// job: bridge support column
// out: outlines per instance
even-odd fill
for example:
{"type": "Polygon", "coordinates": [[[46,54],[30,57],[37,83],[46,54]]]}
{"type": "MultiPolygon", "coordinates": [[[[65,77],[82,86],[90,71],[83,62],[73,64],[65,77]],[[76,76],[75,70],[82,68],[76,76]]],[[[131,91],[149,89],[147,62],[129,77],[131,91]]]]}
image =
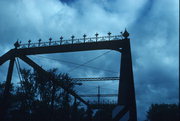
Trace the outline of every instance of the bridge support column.
{"type": "Polygon", "coordinates": [[[130,45],[130,39],[126,37],[124,40],[124,45],[121,51],[121,62],[120,75],[119,86],[118,101],[118,105],[123,106],[127,109],[127,113],[129,113],[129,120],[132,121],[137,121],[136,106],[135,94],[134,85],[133,73],[132,66],[131,50],[130,45]]]}
{"type": "Polygon", "coordinates": [[[11,82],[13,70],[15,58],[14,57],[10,59],[9,65],[8,72],[5,84],[5,90],[4,88],[3,98],[1,103],[0,116],[0,121],[6,120],[3,118],[5,118],[8,106],[9,101],[8,98],[9,100],[10,90],[11,82]]]}

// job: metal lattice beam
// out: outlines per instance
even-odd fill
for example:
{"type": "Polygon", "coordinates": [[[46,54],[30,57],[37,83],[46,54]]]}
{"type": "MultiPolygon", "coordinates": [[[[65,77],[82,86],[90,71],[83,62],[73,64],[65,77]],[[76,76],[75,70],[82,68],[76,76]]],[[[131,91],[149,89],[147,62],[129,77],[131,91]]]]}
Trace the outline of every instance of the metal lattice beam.
{"type": "Polygon", "coordinates": [[[99,94],[101,95],[95,94],[86,94],[82,95],[78,95],[81,97],[99,97],[97,96],[104,97],[115,97],[119,95],[117,94],[99,94]]]}
{"type": "Polygon", "coordinates": [[[121,78],[117,77],[98,77],[96,78],[71,78],[75,81],[111,81],[118,80],[121,78]]]}

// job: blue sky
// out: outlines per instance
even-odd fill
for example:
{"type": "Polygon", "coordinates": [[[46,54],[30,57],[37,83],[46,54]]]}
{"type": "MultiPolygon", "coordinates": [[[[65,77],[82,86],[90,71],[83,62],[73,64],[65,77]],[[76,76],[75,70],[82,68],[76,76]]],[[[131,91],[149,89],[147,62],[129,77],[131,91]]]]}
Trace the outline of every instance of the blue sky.
{"type": "MultiPolygon", "coordinates": [[[[178,60],[179,55],[178,51],[179,47],[179,7],[178,9],[179,1],[177,0],[30,0],[32,1],[24,0],[0,0],[0,42],[1,40],[0,49],[0,56],[9,50],[13,48],[14,42],[18,39],[25,43],[30,39],[35,43],[40,37],[44,41],[48,41],[49,36],[53,38],[53,40],[58,40],[61,35],[68,39],[71,35],[75,35],[76,38],[81,37],[84,33],[91,37],[97,32],[101,35],[106,35],[110,31],[114,35],[120,34],[126,27],[130,34],[132,51],[135,86],[137,103],[138,117],[139,121],[142,121],[145,117],[148,106],[153,103],[178,103],[178,81],[179,77],[178,60]]],[[[60,59],[81,64],[107,51],[106,49],[101,51],[94,51],[71,53],[64,53],[49,55],[40,55],[42,56],[60,59]]],[[[90,66],[94,66],[99,68],[111,70],[117,72],[119,72],[120,55],[116,52],[113,51],[88,64],[90,66]]],[[[36,56],[29,56],[46,69],[57,67],[62,72],[68,72],[76,66],[65,63],[36,56]]],[[[91,77],[114,76],[118,76],[118,73],[112,73],[101,70],[96,70],[89,68],[81,67],[76,70],[71,72],[69,76],[76,77],[91,77]]],[[[105,93],[116,93],[117,82],[107,82],[99,84],[93,83],[89,84],[91,89],[83,90],[88,93],[95,93],[91,90],[99,85],[103,86],[104,90],[102,89],[105,93]]],[[[4,81],[6,76],[8,63],[6,63],[0,67],[1,76],[1,80],[4,81]]],[[[18,77],[15,69],[14,71],[13,82],[17,81],[18,77]]],[[[22,68],[27,66],[21,62],[22,68]]],[[[81,93],[82,88],[79,87],[79,93],[81,93]]]]}

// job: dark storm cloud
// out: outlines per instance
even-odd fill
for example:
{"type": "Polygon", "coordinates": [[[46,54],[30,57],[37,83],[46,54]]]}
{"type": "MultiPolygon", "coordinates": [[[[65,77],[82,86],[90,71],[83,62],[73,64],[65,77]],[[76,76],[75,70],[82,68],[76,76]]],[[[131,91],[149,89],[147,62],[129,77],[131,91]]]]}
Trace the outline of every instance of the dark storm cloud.
{"type": "Polygon", "coordinates": [[[147,110],[147,105],[154,103],[178,103],[178,35],[178,7],[175,7],[177,3],[170,1],[153,1],[146,4],[138,18],[131,27],[131,31],[133,31],[132,42],[134,55],[134,65],[136,85],[137,104],[139,104],[138,114],[143,114],[142,110],[147,110]]]}
{"type": "Polygon", "coordinates": [[[75,0],[59,0],[60,2],[68,4],[72,4],[75,0]]]}
{"type": "MultiPolygon", "coordinates": [[[[118,34],[126,28],[130,33],[132,51],[135,83],[138,113],[138,119],[141,121],[145,118],[145,112],[151,103],[177,103],[178,99],[178,20],[178,1],[174,0],[127,0],[101,0],[67,0],[69,1],[61,0],[33,0],[29,1],[25,0],[15,0],[11,1],[7,0],[1,0],[0,3],[0,41],[0,55],[2,55],[13,47],[14,42],[18,39],[25,43],[30,39],[34,42],[41,38],[46,42],[50,36],[54,40],[58,40],[61,35],[68,39],[71,35],[75,35],[76,38],[81,37],[85,33],[89,36],[93,36],[97,31],[100,35],[105,35],[110,31],[114,34],[118,34]]],[[[62,72],[70,72],[71,77],[84,77],[117,76],[118,74],[91,68],[83,67],[77,69],[71,72],[71,69],[78,65],[75,65],[62,62],[55,60],[51,60],[36,56],[29,56],[46,69],[57,67],[62,72]]],[[[99,51],[55,54],[51,55],[41,55],[43,56],[74,62],[80,64],[84,63],[93,58],[107,51],[107,50],[99,51]]],[[[119,72],[119,68],[120,56],[118,52],[112,51],[111,52],[88,64],[88,65],[111,71],[119,72]]],[[[111,82],[111,84],[107,83],[99,84],[115,93],[117,90],[117,83],[111,82]]],[[[2,76],[4,81],[6,75],[8,63],[0,67],[0,71],[2,76]]],[[[18,78],[16,73],[14,73],[14,81],[18,78]]],[[[93,87],[97,88],[96,84],[89,84],[93,87]]],[[[89,93],[94,93],[93,89],[89,89],[89,93]]],[[[23,68],[26,64],[21,63],[23,68]]]]}

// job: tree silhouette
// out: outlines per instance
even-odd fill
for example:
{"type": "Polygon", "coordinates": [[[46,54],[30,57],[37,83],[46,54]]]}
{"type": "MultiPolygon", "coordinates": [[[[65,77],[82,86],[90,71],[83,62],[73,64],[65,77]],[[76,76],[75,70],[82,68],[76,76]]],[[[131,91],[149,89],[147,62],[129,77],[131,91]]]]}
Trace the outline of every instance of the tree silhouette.
{"type": "Polygon", "coordinates": [[[179,121],[179,109],[177,104],[152,104],[147,112],[147,120],[145,121],[179,121]]]}
{"type": "MultiPolygon", "coordinates": [[[[107,108],[97,111],[95,115],[94,114],[93,110],[89,107],[82,106],[81,103],[70,95],[69,92],[75,92],[74,88],[77,83],[72,80],[68,74],[66,74],[58,73],[57,69],[51,69],[46,72],[48,72],[47,76],[42,73],[36,71],[32,71],[27,69],[21,69],[22,80],[20,80],[20,83],[12,85],[11,83],[9,103],[10,104],[8,108],[7,114],[5,117],[5,121],[110,121],[111,119],[111,114],[112,108],[110,109],[107,108]]],[[[2,99],[3,90],[5,85],[4,83],[0,83],[0,99],[2,99]]]]}
{"type": "MultiPolygon", "coordinates": [[[[11,95],[9,100],[12,101],[8,104],[11,104],[8,109],[8,113],[5,119],[7,121],[60,121],[58,120],[65,121],[75,121],[74,118],[84,121],[83,118],[79,118],[81,117],[85,117],[81,115],[85,115],[84,110],[78,108],[79,104],[78,102],[74,102],[72,106],[72,96],[66,91],[61,88],[62,85],[65,89],[70,91],[74,91],[74,87],[76,83],[70,78],[68,74],[66,74],[58,73],[57,69],[52,69],[48,70],[48,75],[50,76],[43,75],[43,74],[36,71],[32,72],[31,70],[23,69],[21,71],[22,79],[19,84],[18,86],[16,83],[15,88],[12,84],[11,87],[11,95]]],[[[4,83],[0,83],[0,99],[2,99],[3,90],[4,86],[4,83]]]]}

